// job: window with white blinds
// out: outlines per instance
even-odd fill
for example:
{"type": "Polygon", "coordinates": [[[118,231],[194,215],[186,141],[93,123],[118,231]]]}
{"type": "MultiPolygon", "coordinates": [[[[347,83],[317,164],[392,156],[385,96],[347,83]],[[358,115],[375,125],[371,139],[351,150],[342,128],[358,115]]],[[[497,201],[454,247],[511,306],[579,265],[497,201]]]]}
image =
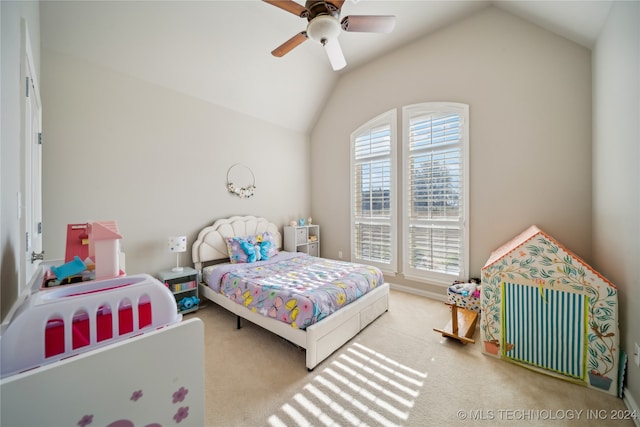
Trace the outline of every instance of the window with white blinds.
{"type": "Polygon", "coordinates": [[[403,190],[403,272],[406,277],[426,280],[433,283],[450,284],[453,280],[466,279],[465,275],[468,270],[468,233],[466,227],[468,200],[467,148],[468,144],[468,106],[463,104],[437,103],[426,103],[403,107],[403,161],[404,167],[403,190]]]}
{"type": "Polygon", "coordinates": [[[396,131],[396,111],[392,110],[372,120],[351,134],[351,157],[352,173],[351,177],[352,261],[375,265],[385,272],[395,273],[396,269],[395,247],[396,243],[395,235],[396,199],[395,190],[397,170],[395,163],[396,131]]]}
{"type": "Polygon", "coordinates": [[[393,110],[371,120],[351,134],[351,227],[352,261],[376,265],[386,273],[400,273],[408,279],[449,286],[454,280],[466,280],[468,272],[468,231],[467,227],[468,205],[468,105],[453,103],[424,103],[403,107],[402,112],[402,129],[396,130],[397,112],[393,110]],[[402,157],[396,158],[396,146],[402,147],[402,157]],[[399,132],[402,136],[402,144],[397,144],[399,132]]]}

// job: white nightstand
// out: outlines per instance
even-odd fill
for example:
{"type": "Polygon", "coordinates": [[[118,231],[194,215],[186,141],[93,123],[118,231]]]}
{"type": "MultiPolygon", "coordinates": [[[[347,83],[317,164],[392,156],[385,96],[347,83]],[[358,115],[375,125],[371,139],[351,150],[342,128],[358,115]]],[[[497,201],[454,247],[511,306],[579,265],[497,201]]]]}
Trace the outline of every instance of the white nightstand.
{"type": "Polygon", "coordinates": [[[197,273],[195,269],[188,267],[183,267],[182,271],[165,270],[158,273],[158,279],[164,283],[171,291],[174,295],[178,308],[178,312],[183,314],[195,311],[199,308],[199,303],[197,273]]]}

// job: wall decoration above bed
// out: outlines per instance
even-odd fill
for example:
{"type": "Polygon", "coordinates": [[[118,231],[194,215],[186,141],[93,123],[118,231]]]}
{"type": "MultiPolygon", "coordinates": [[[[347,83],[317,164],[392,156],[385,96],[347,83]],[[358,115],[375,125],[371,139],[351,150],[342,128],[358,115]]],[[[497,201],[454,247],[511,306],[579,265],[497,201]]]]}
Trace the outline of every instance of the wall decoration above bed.
{"type": "Polygon", "coordinates": [[[256,187],[255,184],[255,176],[251,169],[240,163],[233,164],[228,170],[226,174],[227,188],[229,192],[236,195],[241,198],[248,198],[254,195],[256,187]],[[235,178],[237,178],[236,182],[247,182],[251,181],[250,185],[240,186],[234,183],[235,178]]]}

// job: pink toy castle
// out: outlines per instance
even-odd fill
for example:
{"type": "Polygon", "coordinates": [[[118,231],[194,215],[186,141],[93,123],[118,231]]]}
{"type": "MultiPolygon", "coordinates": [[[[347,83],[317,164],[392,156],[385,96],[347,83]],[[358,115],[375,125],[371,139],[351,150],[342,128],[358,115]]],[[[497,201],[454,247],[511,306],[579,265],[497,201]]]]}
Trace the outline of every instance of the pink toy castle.
{"type": "Polygon", "coordinates": [[[119,232],[116,221],[96,221],[88,223],[89,249],[89,257],[95,261],[95,280],[106,278],[113,277],[120,275],[119,256],[119,244],[122,236],[119,232]]]}

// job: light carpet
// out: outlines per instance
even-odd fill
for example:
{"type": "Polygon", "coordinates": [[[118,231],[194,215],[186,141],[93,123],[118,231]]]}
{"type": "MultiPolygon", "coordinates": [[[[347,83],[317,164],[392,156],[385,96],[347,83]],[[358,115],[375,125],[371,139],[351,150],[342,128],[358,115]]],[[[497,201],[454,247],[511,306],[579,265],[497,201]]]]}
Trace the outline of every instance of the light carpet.
{"type": "MultiPolygon", "coordinates": [[[[235,316],[207,300],[197,312],[187,315],[201,318],[205,325],[205,378],[207,426],[283,426],[330,425],[379,426],[512,425],[593,426],[609,425],[634,427],[633,421],[613,419],[625,415],[626,407],[621,399],[481,354],[480,342],[464,345],[434,332],[433,327],[442,328],[450,318],[450,310],[441,302],[391,290],[390,310],[310,372],[306,370],[304,350],[244,320],[242,329],[237,330],[235,316]]],[[[479,329],[472,338],[479,339],[479,329]]]]}

